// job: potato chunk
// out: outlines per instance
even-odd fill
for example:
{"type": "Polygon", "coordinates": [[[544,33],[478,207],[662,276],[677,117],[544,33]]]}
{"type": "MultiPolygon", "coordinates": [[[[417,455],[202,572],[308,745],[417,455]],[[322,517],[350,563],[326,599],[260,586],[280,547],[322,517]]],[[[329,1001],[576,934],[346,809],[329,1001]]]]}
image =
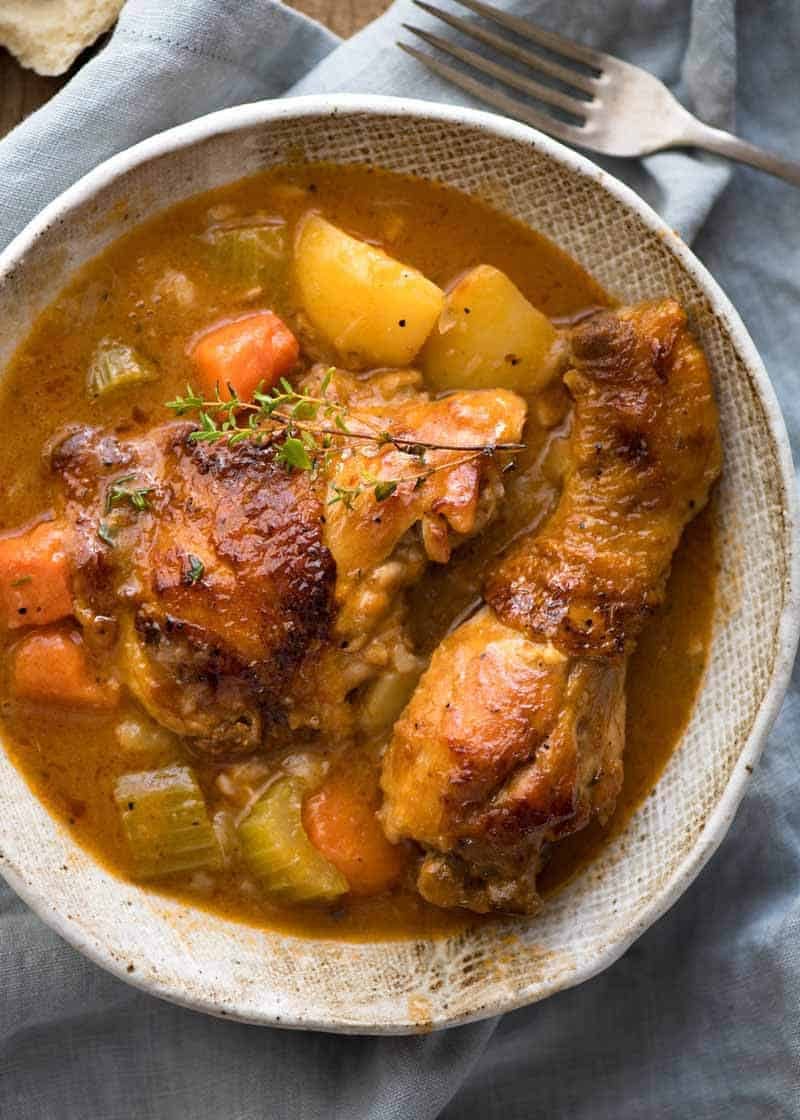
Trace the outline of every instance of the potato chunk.
{"type": "Polygon", "coordinates": [[[561,348],[558,334],[548,319],[532,305],[504,273],[489,265],[480,265],[465,275],[446,296],[443,310],[422,354],[423,371],[432,387],[441,389],[498,387],[521,391],[535,391],[544,387],[556,371],[561,348]]]}
{"type": "Polygon", "coordinates": [[[316,214],[311,214],[300,224],[295,245],[295,276],[302,305],[312,324],[351,366],[367,367],[386,366],[401,367],[411,363],[427,338],[443,306],[443,292],[415,269],[394,259],[378,248],[350,236],[316,214]]]}

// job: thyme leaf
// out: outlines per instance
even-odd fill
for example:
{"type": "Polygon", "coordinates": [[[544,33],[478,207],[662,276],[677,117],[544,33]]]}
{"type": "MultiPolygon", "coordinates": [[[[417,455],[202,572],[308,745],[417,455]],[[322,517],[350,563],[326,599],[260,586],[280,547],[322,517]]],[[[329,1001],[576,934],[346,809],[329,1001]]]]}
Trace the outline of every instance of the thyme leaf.
{"type": "Polygon", "coordinates": [[[128,502],[137,512],[141,512],[149,508],[148,494],[153,491],[153,487],[128,488],[125,484],[134,479],[133,473],[119,478],[109,487],[106,495],[105,512],[110,513],[115,506],[128,502]]]}
{"type": "Polygon", "coordinates": [[[385,480],[376,483],[373,490],[375,498],[378,502],[382,502],[386,500],[396,492],[398,484],[398,480],[385,480]]]}
{"type": "Polygon", "coordinates": [[[302,440],[294,436],[287,436],[278,449],[276,454],[277,460],[288,466],[307,471],[312,469],[312,461],[302,440]]]}
{"type": "Polygon", "coordinates": [[[358,486],[350,488],[333,483],[330,488],[333,495],[328,501],[328,505],[334,505],[341,503],[346,509],[351,510],[355,501],[363,491],[363,487],[358,486]]]}
{"type": "Polygon", "coordinates": [[[188,585],[192,586],[199,582],[203,577],[205,570],[205,566],[202,560],[193,554],[188,554],[187,558],[189,562],[189,566],[185,578],[188,585]]]}
{"type": "Polygon", "coordinates": [[[203,398],[196,394],[191,385],[187,384],[186,389],[186,395],[183,397],[178,397],[172,401],[166,402],[166,407],[172,410],[179,416],[184,415],[188,412],[200,409],[204,403],[203,398]]]}

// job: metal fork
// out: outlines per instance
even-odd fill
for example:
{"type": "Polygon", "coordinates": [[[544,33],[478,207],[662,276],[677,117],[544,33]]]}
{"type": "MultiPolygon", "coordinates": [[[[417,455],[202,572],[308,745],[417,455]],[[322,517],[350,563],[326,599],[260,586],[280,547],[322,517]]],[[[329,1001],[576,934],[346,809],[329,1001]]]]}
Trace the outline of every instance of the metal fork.
{"type": "Polygon", "coordinates": [[[633,157],[677,147],[697,147],[743,162],[800,186],[800,163],[767,152],[727,132],[707,125],[690,114],[658,79],[645,70],[506,13],[478,0],[455,0],[459,4],[482,18],[549,52],[547,56],[523,47],[500,33],[448,13],[423,0],[414,0],[415,5],[467,37],[494,49],[502,56],[524,64],[536,73],[556,80],[562,88],[544,83],[413,25],[403,24],[405,29],[435,48],[495,80],[533,98],[542,108],[536,108],[402,42],[397,45],[432,71],[505,114],[529,124],[570,144],[612,156],[633,157]]]}

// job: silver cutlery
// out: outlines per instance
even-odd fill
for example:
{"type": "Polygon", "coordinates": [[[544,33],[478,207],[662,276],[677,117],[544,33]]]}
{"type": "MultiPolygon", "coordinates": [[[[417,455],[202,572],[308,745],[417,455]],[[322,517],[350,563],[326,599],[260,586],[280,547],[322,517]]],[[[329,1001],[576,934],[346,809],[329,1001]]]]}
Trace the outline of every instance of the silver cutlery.
{"type": "Polygon", "coordinates": [[[612,156],[634,157],[672,148],[700,148],[750,165],[800,186],[800,163],[772,154],[723,130],[707,125],[688,112],[661,81],[645,70],[502,11],[479,0],[454,0],[490,25],[464,20],[423,0],[414,0],[416,6],[471,40],[490,48],[503,58],[521,63],[538,77],[532,77],[421,28],[404,23],[405,29],[438,51],[537,101],[536,108],[436,57],[399,42],[398,46],[433,72],[505,114],[533,126],[569,144],[612,156]],[[521,45],[490,26],[505,30],[549,53],[545,55],[521,45]],[[555,79],[559,86],[539,81],[539,77],[555,79]]]}

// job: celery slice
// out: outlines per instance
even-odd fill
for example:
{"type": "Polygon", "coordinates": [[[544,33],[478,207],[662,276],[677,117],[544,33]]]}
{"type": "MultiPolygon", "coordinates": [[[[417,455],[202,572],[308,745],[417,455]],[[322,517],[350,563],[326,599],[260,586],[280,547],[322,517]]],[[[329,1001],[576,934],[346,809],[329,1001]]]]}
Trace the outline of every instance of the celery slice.
{"type": "Polygon", "coordinates": [[[159,375],[154,365],[127,345],[104,338],[99,344],[92,358],[87,374],[87,391],[90,398],[96,399],[110,392],[135,385],[156,380],[159,375]]]}
{"type": "Polygon", "coordinates": [[[114,796],[138,877],[148,879],[201,868],[213,869],[221,866],[222,856],[216,834],[209,818],[202,792],[190,768],[174,765],[162,769],[128,774],[120,777],[115,784],[114,796]]]}
{"type": "Polygon", "coordinates": [[[288,266],[288,242],[285,227],[281,225],[261,225],[213,229],[206,237],[212,249],[214,266],[218,272],[230,281],[250,286],[267,283],[280,283],[285,280],[288,266]]]}
{"type": "Polygon", "coordinates": [[[266,893],[285,902],[331,902],[348,891],[349,886],[344,876],[314,847],[303,828],[301,815],[305,783],[293,777],[285,777],[278,780],[264,793],[238,829],[245,863],[266,893]]]}

